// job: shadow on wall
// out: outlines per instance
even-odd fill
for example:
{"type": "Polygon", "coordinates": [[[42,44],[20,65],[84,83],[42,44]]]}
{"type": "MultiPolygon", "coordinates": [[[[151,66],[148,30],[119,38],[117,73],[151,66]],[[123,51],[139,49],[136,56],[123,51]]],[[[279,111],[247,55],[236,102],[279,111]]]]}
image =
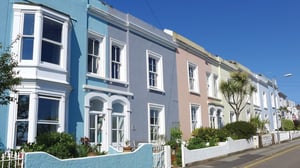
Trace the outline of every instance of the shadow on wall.
{"type": "Polygon", "coordinates": [[[5,147],[0,137],[0,152],[3,152],[5,149],[5,147]]]}
{"type": "MultiPolygon", "coordinates": [[[[82,53],[79,46],[79,41],[76,35],[76,33],[74,27],[73,27],[71,32],[71,48],[72,48],[70,52],[70,81],[72,88],[72,90],[69,96],[69,112],[68,117],[67,119],[69,124],[68,128],[68,132],[74,135],[78,138],[79,137],[83,135],[77,135],[78,133],[76,128],[78,127],[78,123],[83,123],[83,114],[79,113],[81,112],[79,102],[78,98],[79,99],[80,97],[78,92],[78,88],[81,88],[81,84],[79,81],[79,71],[80,67],[79,62],[80,64],[80,58],[82,55],[82,53]]],[[[75,23],[73,24],[77,24],[79,23],[75,23]]]]}

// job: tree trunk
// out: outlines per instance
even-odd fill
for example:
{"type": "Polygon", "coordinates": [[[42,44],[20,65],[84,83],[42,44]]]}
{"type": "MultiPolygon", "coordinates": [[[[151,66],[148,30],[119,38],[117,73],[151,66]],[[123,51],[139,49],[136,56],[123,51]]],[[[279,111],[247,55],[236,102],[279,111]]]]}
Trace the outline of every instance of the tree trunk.
{"type": "Polygon", "coordinates": [[[236,117],[236,121],[239,121],[239,117],[240,113],[236,112],[235,111],[236,117]]]}

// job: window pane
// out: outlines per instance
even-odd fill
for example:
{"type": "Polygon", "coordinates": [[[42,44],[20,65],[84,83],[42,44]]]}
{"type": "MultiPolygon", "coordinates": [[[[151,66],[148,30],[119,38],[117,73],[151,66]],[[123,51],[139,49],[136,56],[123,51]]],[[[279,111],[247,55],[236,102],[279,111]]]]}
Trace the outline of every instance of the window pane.
{"type": "Polygon", "coordinates": [[[24,21],[23,34],[26,35],[33,35],[34,31],[34,14],[24,14],[24,21]]]}
{"type": "Polygon", "coordinates": [[[47,62],[59,65],[60,63],[60,49],[61,49],[59,45],[55,45],[55,44],[44,41],[42,43],[42,55],[41,60],[47,62]]]}
{"type": "Polygon", "coordinates": [[[16,125],[17,129],[16,140],[16,144],[17,146],[21,146],[22,144],[27,143],[28,133],[28,122],[26,121],[17,121],[16,125]]]}
{"type": "Polygon", "coordinates": [[[115,103],[112,105],[113,111],[113,112],[118,113],[123,113],[123,109],[124,109],[123,105],[119,103],[115,103]]]}
{"type": "Polygon", "coordinates": [[[26,119],[28,118],[29,106],[29,95],[19,95],[18,100],[18,106],[17,115],[17,119],[26,119]]]}
{"type": "Polygon", "coordinates": [[[99,100],[95,99],[96,100],[91,100],[90,103],[90,110],[93,111],[102,111],[103,109],[103,102],[99,100]]]}
{"type": "Polygon", "coordinates": [[[93,69],[93,65],[92,67],[93,63],[93,56],[89,55],[88,56],[88,72],[94,72],[92,71],[93,69]]]}
{"type": "Polygon", "coordinates": [[[95,129],[90,129],[90,133],[89,136],[90,142],[95,143],[95,129]]]}
{"type": "Polygon", "coordinates": [[[37,127],[37,136],[38,136],[44,133],[52,132],[56,132],[57,130],[57,125],[51,124],[38,124],[37,127]]]}
{"type": "Polygon", "coordinates": [[[47,99],[43,98],[39,98],[38,111],[38,120],[51,120],[58,121],[59,102],[58,100],[47,99]]]}
{"type": "Polygon", "coordinates": [[[57,42],[61,42],[62,26],[63,25],[59,23],[49,19],[45,18],[44,17],[43,28],[43,38],[46,38],[57,42]]]}
{"type": "Polygon", "coordinates": [[[95,129],[95,115],[94,114],[90,114],[90,129],[95,129]]]}
{"type": "Polygon", "coordinates": [[[99,49],[99,41],[95,40],[94,43],[94,55],[98,55],[99,49]]]}
{"type": "Polygon", "coordinates": [[[93,54],[93,40],[92,39],[88,39],[88,52],[89,54],[93,54]]]}
{"type": "Polygon", "coordinates": [[[112,142],[117,142],[117,130],[112,130],[112,142]]]}
{"type": "Polygon", "coordinates": [[[33,54],[33,40],[34,42],[33,38],[29,37],[23,37],[22,40],[22,60],[32,60],[33,54]]]}
{"type": "Polygon", "coordinates": [[[112,119],[112,129],[117,129],[117,117],[113,116],[112,119]]]}

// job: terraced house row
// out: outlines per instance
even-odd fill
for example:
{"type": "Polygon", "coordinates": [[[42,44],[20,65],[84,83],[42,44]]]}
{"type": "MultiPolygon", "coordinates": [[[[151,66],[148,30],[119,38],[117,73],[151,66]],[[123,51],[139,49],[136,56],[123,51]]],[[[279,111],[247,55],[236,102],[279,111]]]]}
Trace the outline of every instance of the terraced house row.
{"type": "Polygon", "coordinates": [[[284,95],[275,89],[277,83],[261,75],[254,73],[246,67],[236,62],[225,60],[208,52],[199,45],[171,30],[160,30],[129,14],[125,14],[98,0],[83,0],[79,1],[69,0],[4,0],[0,7],[2,21],[0,25],[0,40],[3,46],[8,46],[12,45],[11,52],[15,54],[18,62],[18,69],[22,82],[10,95],[15,98],[9,105],[0,107],[0,145],[1,149],[15,148],[25,143],[35,141],[36,136],[48,131],[67,132],[75,136],[79,143],[80,137],[88,137],[93,144],[101,144],[102,151],[107,151],[110,145],[121,149],[127,140],[135,144],[142,142],[154,143],[169,138],[171,128],[179,126],[183,133],[183,140],[188,139],[195,128],[204,127],[220,128],[226,124],[236,120],[232,109],[223,98],[219,88],[220,81],[229,79],[231,71],[246,71],[258,91],[251,98],[240,118],[242,120],[249,120],[251,115],[258,115],[263,119],[269,120],[268,128],[271,132],[279,127],[278,120],[283,116],[278,116],[275,109],[281,106],[288,107],[289,111],[285,117],[298,116],[294,102],[286,100],[284,95]]]}

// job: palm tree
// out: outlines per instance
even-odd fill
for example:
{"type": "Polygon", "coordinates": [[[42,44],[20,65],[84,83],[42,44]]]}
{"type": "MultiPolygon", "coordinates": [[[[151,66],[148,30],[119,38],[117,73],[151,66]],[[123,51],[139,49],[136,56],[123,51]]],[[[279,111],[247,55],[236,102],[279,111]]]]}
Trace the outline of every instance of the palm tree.
{"type": "Polygon", "coordinates": [[[230,74],[231,78],[226,81],[221,81],[220,85],[220,89],[224,97],[227,102],[232,108],[233,109],[236,116],[236,121],[240,120],[239,119],[240,114],[246,106],[249,99],[253,92],[256,92],[256,88],[251,84],[247,73],[245,72],[233,72],[230,74]]]}
{"type": "Polygon", "coordinates": [[[257,114],[256,116],[252,117],[254,116],[251,116],[250,121],[251,124],[256,127],[257,131],[259,134],[263,134],[267,133],[266,126],[267,123],[268,125],[269,121],[267,120],[261,120],[259,116],[257,114]]]}

